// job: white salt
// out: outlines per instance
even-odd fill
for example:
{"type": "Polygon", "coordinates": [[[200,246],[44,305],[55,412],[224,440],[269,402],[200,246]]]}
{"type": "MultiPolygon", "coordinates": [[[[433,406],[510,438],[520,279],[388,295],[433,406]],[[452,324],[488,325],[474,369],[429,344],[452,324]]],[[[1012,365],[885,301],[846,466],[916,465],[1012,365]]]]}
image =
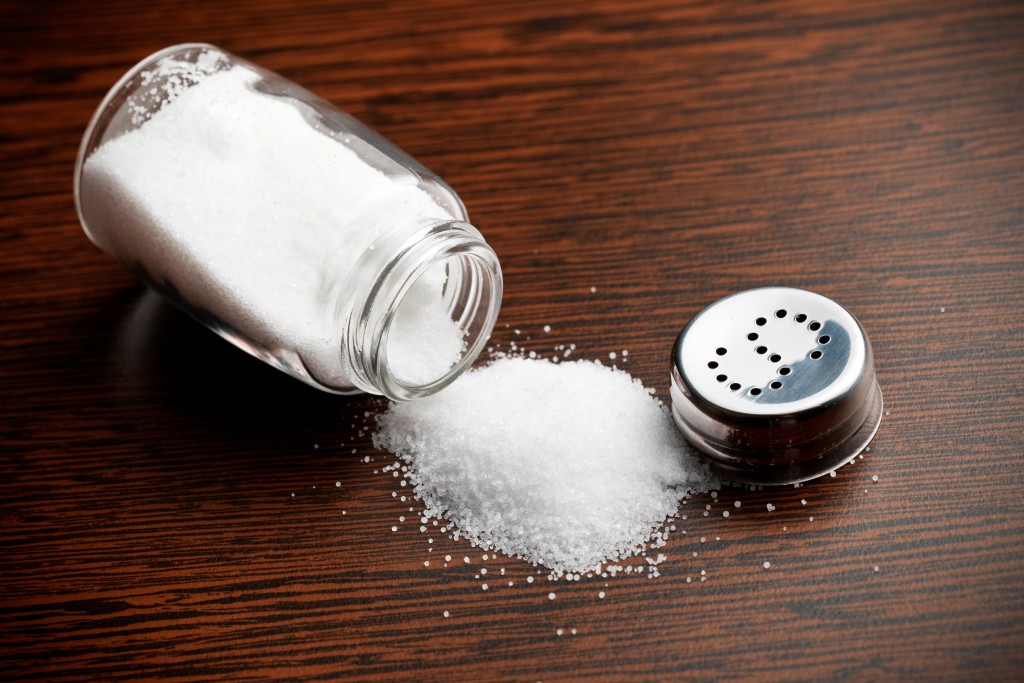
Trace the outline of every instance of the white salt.
{"type": "MultiPolygon", "coordinates": [[[[341,355],[343,325],[335,311],[358,259],[384,233],[400,222],[424,219],[449,220],[452,216],[414,183],[397,182],[361,159],[355,151],[310,123],[292,102],[256,92],[258,73],[241,65],[215,72],[212,65],[163,60],[148,77],[169,76],[164,106],[136,128],[104,143],[84,163],[81,185],[82,207],[95,241],[127,264],[141,264],[155,283],[169,283],[190,305],[215,318],[258,355],[305,370],[319,382],[334,386],[350,385],[341,355]]],[[[398,308],[387,352],[392,373],[409,384],[424,384],[443,375],[464,353],[464,337],[441,298],[442,276],[428,271],[398,308]]],[[[218,53],[210,53],[205,61],[216,63],[218,53]]]]}
{"type": "Polygon", "coordinates": [[[459,535],[484,548],[492,548],[545,566],[557,574],[592,571],[596,565],[640,553],[686,495],[718,485],[685,445],[666,410],[631,375],[589,361],[554,363],[541,359],[503,358],[465,375],[445,391],[415,402],[395,404],[380,418],[374,445],[396,452],[408,466],[408,476],[428,515],[449,519],[459,535]]]}
{"type": "Polygon", "coordinates": [[[466,347],[464,336],[450,316],[447,305],[440,295],[446,280],[444,273],[437,270],[431,270],[419,278],[401,302],[390,332],[391,336],[388,351],[388,366],[404,382],[421,385],[426,384],[444,375],[460,358],[466,347]]]}

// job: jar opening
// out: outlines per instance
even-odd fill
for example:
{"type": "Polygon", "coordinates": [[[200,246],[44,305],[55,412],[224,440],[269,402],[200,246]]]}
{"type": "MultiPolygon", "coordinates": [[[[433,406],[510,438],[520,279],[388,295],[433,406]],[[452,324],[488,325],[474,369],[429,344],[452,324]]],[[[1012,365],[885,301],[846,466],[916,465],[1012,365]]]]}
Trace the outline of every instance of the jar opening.
{"type": "Polygon", "coordinates": [[[441,221],[414,233],[378,277],[366,307],[353,320],[358,336],[362,338],[360,358],[353,359],[353,368],[370,390],[396,400],[411,400],[435,393],[454,381],[476,358],[486,343],[497,317],[502,293],[502,279],[497,257],[471,225],[458,221],[441,221]]]}

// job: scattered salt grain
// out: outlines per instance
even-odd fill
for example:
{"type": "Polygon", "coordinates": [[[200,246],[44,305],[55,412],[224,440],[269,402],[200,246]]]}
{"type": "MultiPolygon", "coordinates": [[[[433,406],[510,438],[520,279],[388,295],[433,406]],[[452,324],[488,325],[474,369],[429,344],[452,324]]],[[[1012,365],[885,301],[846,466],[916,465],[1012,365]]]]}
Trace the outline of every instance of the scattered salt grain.
{"type": "Polygon", "coordinates": [[[764,561],[763,564],[764,569],[768,569],[771,567],[771,563],[768,561],[764,561]]]}
{"type": "Polygon", "coordinates": [[[586,361],[555,363],[508,356],[465,375],[446,390],[417,401],[395,404],[381,417],[373,445],[395,452],[407,466],[406,475],[425,508],[424,516],[449,519],[457,537],[545,566],[557,575],[591,571],[597,564],[636,555],[675,511],[683,497],[718,485],[684,444],[667,411],[656,403],[647,390],[627,373],[586,361]]]}
{"type": "Polygon", "coordinates": [[[556,593],[552,592],[549,592],[548,597],[549,600],[555,600],[557,596],[556,597],[556,593]]]}

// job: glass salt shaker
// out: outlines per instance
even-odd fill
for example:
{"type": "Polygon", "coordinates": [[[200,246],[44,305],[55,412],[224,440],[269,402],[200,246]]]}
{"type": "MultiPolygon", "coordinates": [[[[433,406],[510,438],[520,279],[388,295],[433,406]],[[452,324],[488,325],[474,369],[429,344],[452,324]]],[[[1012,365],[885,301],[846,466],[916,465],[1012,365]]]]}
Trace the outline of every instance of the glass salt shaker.
{"type": "Polygon", "coordinates": [[[186,43],[158,51],[129,70],[103,99],[87,128],[78,155],[74,179],[75,204],[84,230],[93,242],[209,328],[248,353],[319,389],[340,394],[371,392],[402,401],[426,396],[448,385],[477,358],[497,319],[502,291],[501,270],[495,253],[470,223],[462,201],[446,183],[400,149],[347,114],[293,82],[211,45],[186,43]]]}

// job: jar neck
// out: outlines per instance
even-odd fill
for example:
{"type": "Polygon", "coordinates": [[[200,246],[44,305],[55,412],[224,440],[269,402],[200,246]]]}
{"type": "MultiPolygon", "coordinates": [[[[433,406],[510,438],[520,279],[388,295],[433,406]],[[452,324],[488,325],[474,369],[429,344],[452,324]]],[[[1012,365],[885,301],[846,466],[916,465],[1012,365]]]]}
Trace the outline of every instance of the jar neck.
{"type": "Polygon", "coordinates": [[[474,226],[458,220],[424,219],[400,226],[379,238],[361,255],[339,307],[343,336],[339,352],[353,384],[361,390],[401,401],[426,397],[450,384],[476,359],[488,339],[497,318],[502,294],[502,275],[497,257],[474,226]]]}

